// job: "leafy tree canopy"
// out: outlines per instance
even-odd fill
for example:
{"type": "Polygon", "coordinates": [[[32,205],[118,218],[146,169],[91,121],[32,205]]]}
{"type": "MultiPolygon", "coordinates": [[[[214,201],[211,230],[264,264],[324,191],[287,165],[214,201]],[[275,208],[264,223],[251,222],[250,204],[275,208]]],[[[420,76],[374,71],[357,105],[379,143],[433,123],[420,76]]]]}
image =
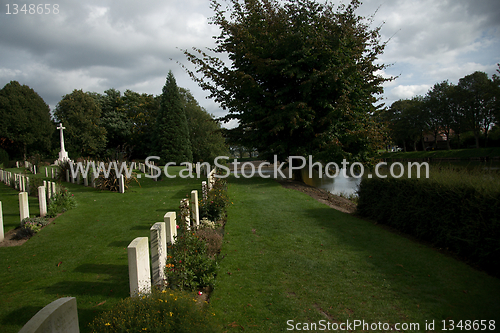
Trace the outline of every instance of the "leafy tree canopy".
{"type": "Polygon", "coordinates": [[[376,95],[382,92],[381,84],[387,80],[376,74],[386,66],[374,63],[385,46],[379,42],[379,28],[371,30],[367,21],[354,13],[361,2],[354,1],[336,8],[330,3],[320,4],[311,0],[228,0],[227,10],[216,0],[211,0],[215,14],[211,21],[220,27],[222,33],[216,38],[217,47],[206,52],[200,49],[184,50],[187,59],[197,67],[196,73],[201,73],[201,77],[186,68],[188,72],[228,113],[224,120],[237,119],[240,125],[233,130],[243,136],[244,146],[256,148],[264,158],[271,159],[275,153],[282,162],[290,155],[314,155],[317,160],[333,161],[345,158],[352,160],[367,160],[368,154],[378,147],[382,140],[382,127],[371,116],[375,110],[376,95]],[[228,55],[231,65],[227,65],[218,57],[208,53],[228,55]]]}
{"type": "Polygon", "coordinates": [[[95,97],[95,94],[83,92],[82,90],[75,90],[70,94],[65,95],[56,107],[54,114],[57,120],[62,123],[65,128],[64,132],[65,144],[66,149],[71,153],[81,156],[95,156],[103,153],[106,146],[106,129],[100,125],[101,108],[95,97]]]}
{"type": "Polygon", "coordinates": [[[50,109],[41,97],[31,88],[26,85],[22,85],[15,81],[11,81],[0,90],[0,138],[2,138],[2,142],[11,148],[15,149],[14,155],[20,151],[26,160],[28,149],[39,152],[49,152],[51,147],[51,137],[55,127],[51,120],[50,109]]]}
{"type": "Polygon", "coordinates": [[[98,102],[101,108],[101,115],[100,124],[106,129],[107,135],[107,148],[111,150],[127,143],[131,135],[133,125],[131,121],[127,116],[126,110],[122,107],[124,102],[120,92],[113,88],[105,91],[103,95],[99,95],[98,102]]]}
{"type": "Polygon", "coordinates": [[[188,89],[180,88],[180,92],[182,99],[184,109],[186,114],[190,137],[193,155],[193,161],[208,162],[212,164],[217,156],[225,156],[228,152],[228,148],[223,137],[220,124],[203,108],[198,103],[188,89]]]}

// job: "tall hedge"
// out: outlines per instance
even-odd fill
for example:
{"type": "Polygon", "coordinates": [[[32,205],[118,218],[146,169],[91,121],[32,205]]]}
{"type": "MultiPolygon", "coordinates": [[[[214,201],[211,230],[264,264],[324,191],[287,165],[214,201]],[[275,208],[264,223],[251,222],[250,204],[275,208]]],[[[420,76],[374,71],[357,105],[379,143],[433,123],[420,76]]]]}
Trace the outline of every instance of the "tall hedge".
{"type": "Polygon", "coordinates": [[[437,181],[416,179],[373,178],[362,180],[359,190],[359,200],[357,211],[359,215],[393,227],[403,232],[429,242],[438,247],[445,248],[465,258],[470,262],[479,266],[491,274],[500,277],[500,188],[493,191],[484,191],[467,184],[442,184],[437,181]]]}

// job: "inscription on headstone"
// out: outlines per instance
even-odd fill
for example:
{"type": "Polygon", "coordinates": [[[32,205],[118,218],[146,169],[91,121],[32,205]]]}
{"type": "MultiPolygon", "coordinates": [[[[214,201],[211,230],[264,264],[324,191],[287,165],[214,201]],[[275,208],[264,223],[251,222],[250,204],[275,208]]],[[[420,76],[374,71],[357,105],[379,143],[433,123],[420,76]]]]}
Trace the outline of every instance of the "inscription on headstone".
{"type": "Polygon", "coordinates": [[[164,271],[166,264],[167,253],[166,236],[166,222],[157,222],[151,227],[150,232],[151,253],[152,275],[152,284],[159,286],[163,286],[165,281],[165,275],[164,271]]]}

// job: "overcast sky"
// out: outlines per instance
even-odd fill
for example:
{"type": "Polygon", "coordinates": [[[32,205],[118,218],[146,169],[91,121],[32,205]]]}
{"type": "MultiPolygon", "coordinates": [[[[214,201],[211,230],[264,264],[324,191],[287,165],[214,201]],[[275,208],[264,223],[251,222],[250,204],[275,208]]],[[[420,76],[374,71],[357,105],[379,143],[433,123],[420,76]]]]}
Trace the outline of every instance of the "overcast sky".
{"type": "MultiPolygon", "coordinates": [[[[111,87],[123,92],[128,89],[141,93],[160,94],[168,71],[172,70],[179,86],[188,88],[203,107],[216,116],[225,114],[215,103],[206,99],[207,94],[192,81],[177,62],[188,64],[180,49],[214,46],[213,36],[218,34],[218,27],[207,24],[212,14],[208,0],[151,0],[147,1],[127,0],[79,1],[57,0],[58,14],[53,13],[53,5],[50,14],[26,14],[20,11],[15,15],[14,1],[0,0],[0,88],[14,80],[33,88],[53,110],[62,96],[78,89],[102,93],[111,87]]],[[[378,10],[372,27],[382,25],[382,41],[390,40],[379,62],[392,65],[382,74],[399,78],[383,86],[385,103],[389,105],[396,100],[425,94],[434,84],[446,80],[456,84],[459,78],[479,70],[493,75],[500,60],[500,5],[498,0],[366,0],[357,13],[368,17],[378,10]]],[[[18,9],[30,1],[18,0],[18,9]]]]}

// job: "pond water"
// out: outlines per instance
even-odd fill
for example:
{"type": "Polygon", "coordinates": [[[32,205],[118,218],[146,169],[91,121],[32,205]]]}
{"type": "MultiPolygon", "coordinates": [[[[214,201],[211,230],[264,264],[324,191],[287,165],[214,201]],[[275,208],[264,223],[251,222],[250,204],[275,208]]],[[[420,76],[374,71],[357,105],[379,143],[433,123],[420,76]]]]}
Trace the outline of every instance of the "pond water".
{"type": "MultiPolygon", "coordinates": [[[[342,168],[335,178],[328,177],[324,174],[320,175],[317,170],[313,169],[312,177],[309,177],[308,171],[306,168],[302,173],[303,181],[308,185],[323,189],[337,195],[343,194],[348,196],[355,195],[359,184],[361,180],[361,178],[349,176],[349,172],[344,173],[342,168]]],[[[274,170],[271,168],[262,169],[262,174],[266,176],[269,175],[272,179],[274,176],[274,170]]],[[[283,174],[288,175],[289,170],[286,168],[282,169],[283,174]]],[[[245,169],[245,174],[250,174],[250,168],[245,169]]],[[[279,173],[277,179],[283,180],[279,173]]],[[[241,170],[237,170],[236,174],[241,174],[241,170]]],[[[259,176],[256,171],[255,176],[259,176]]]]}

